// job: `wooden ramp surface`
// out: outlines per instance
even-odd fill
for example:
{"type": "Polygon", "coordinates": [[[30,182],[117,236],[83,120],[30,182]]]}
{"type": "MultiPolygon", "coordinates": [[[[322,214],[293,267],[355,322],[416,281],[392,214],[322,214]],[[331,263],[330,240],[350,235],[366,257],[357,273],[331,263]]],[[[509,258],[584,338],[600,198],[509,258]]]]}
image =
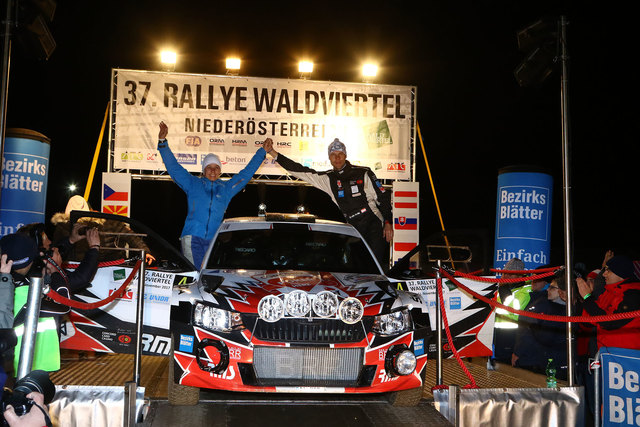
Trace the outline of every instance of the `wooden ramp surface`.
{"type": "MultiPolygon", "coordinates": [[[[116,386],[123,385],[128,381],[133,380],[133,355],[96,353],[96,355],[88,357],[81,353],[71,356],[63,355],[62,369],[49,375],[55,385],[93,385],[116,386]]],[[[480,388],[536,388],[545,386],[545,377],[505,365],[497,364],[497,370],[492,371],[486,370],[486,358],[477,358],[473,360],[465,360],[465,364],[474,377],[477,384],[480,388]]],[[[168,365],[169,361],[168,357],[150,356],[142,356],[141,386],[145,387],[145,396],[152,399],[167,399],[168,365]]],[[[455,360],[448,359],[443,361],[443,379],[445,384],[454,384],[462,387],[470,382],[455,360]]],[[[430,389],[436,384],[436,362],[430,360],[427,364],[426,383],[423,397],[427,399],[434,399],[430,389]]]]}

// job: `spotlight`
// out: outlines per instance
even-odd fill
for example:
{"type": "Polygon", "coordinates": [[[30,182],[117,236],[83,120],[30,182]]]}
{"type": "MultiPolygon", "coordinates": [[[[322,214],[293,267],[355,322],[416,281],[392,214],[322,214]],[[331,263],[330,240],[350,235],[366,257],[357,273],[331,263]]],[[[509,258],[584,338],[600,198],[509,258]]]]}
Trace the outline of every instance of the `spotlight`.
{"type": "Polygon", "coordinates": [[[226,58],[226,74],[229,75],[238,75],[239,73],[240,68],[241,64],[241,59],[236,57],[230,57],[226,58]]]}
{"type": "Polygon", "coordinates": [[[313,66],[314,66],[313,62],[309,61],[300,61],[298,64],[298,70],[300,74],[300,78],[302,79],[306,79],[313,71],[313,66]]]}
{"type": "Polygon", "coordinates": [[[165,50],[166,51],[161,51],[160,56],[160,60],[164,70],[167,71],[174,71],[177,60],[177,55],[175,51],[171,51],[165,50]]]}
{"type": "Polygon", "coordinates": [[[378,66],[375,64],[371,63],[367,63],[363,65],[362,70],[363,82],[368,83],[372,82],[375,78],[377,74],[378,70],[378,66]]]}

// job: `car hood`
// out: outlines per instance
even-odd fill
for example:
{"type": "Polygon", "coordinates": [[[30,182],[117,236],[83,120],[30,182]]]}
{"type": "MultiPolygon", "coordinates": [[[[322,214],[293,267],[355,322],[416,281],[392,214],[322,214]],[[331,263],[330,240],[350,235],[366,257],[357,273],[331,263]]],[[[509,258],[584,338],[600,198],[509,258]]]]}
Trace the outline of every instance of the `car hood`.
{"type": "Polygon", "coordinates": [[[391,307],[397,299],[397,292],[386,285],[388,282],[386,276],[369,274],[316,272],[306,271],[288,271],[271,270],[267,271],[237,270],[205,270],[202,274],[200,285],[200,292],[203,299],[224,309],[247,313],[257,313],[258,304],[265,295],[284,295],[296,290],[301,290],[307,292],[311,298],[320,292],[328,290],[334,293],[341,299],[352,297],[359,299],[364,307],[364,315],[375,315],[381,313],[383,309],[391,307]]]}

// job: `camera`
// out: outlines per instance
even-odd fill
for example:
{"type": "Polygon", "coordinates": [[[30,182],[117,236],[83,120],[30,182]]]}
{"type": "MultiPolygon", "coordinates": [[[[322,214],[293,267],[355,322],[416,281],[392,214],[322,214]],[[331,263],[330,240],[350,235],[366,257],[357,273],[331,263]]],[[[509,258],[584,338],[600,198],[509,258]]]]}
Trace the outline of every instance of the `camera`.
{"type": "Polygon", "coordinates": [[[3,415],[8,405],[11,405],[18,416],[22,416],[30,411],[35,401],[26,397],[29,393],[38,392],[44,395],[44,403],[47,404],[51,402],[55,394],[55,387],[49,377],[48,372],[40,370],[34,370],[16,382],[12,390],[5,388],[2,395],[0,417],[1,421],[1,425],[8,426],[3,415]]]}
{"type": "Polygon", "coordinates": [[[17,338],[14,330],[11,328],[4,329],[0,329],[0,356],[6,351],[14,347],[17,343],[17,338]]]}

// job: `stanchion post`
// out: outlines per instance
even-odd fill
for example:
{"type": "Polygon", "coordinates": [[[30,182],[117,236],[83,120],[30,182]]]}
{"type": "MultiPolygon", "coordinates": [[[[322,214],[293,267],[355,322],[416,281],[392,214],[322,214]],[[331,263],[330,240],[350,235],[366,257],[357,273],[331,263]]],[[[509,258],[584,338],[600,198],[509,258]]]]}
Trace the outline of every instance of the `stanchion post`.
{"type": "Polygon", "coordinates": [[[597,351],[595,358],[595,362],[593,367],[594,383],[594,426],[600,427],[601,423],[600,418],[600,370],[602,364],[600,354],[600,350],[597,351]]]}
{"type": "MultiPolygon", "coordinates": [[[[565,265],[566,266],[565,275],[567,286],[567,301],[571,302],[573,299],[573,294],[574,290],[572,286],[573,276],[572,230],[571,223],[572,219],[571,200],[571,185],[569,131],[569,124],[568,83],[568,60],[566,34],[566,30],[567,22],[565,16],[561,16],[560,21],[561,33],[560,37],[562,74],[561,79],[561,103],[562,125],[562,147],[563,169],[563,197],[565,265]]],[[[567,341],[567,364],[568,368],[567,375],[569,388],[574,386],[574,351],[572,325],[569,321],[566,325],[567,341]]],[[[572,316],[572,304],[567,302],[566,309],[566,316],[572,316]]]]}
{"type": "Polygon", "coordinates": [[[126,427],[131,427],[135,426],[136,422],[136,407],[137,387],[137,383],[134,381],[130,381],[125,383],[124,394],[124,403],[123,426],[126,427]]]}
{"type": "Polygon", "coordinates": [[[442,264],[439,258],[437,262],[438,269],[436,273],[436,289],[435,296],[436,308],[437,338],[437,350],[436,373],[436,385],[443,385],[442,346],[442,314],[440,310],[440,300],[438,287],[442,286],[441,269],[442,264]]]}
{"type": "Polygon", "coordinates": [[[136,346],[135,351],[134,374],[134,382],[139,386],[141,373],[141,360],[142,344],[143,322],[144,297],[145,279],[146,272],[145,269],[145,259],[146,253],[143,248],[140,252],[142,261],[140,265],[138,280],[137,305],[136,312],[136,346]]]}
{"type": "Polygon", "coordinates": [[[17,372],[16,379],[20,379],[27,375],[31,370],[33,359],[40,310],[40,306],[43,287],[43,277],[29,277],[30,282],[28,294],[25,321],[23,326],[22,343],[21,341],[20,355],[17,372]]]}

